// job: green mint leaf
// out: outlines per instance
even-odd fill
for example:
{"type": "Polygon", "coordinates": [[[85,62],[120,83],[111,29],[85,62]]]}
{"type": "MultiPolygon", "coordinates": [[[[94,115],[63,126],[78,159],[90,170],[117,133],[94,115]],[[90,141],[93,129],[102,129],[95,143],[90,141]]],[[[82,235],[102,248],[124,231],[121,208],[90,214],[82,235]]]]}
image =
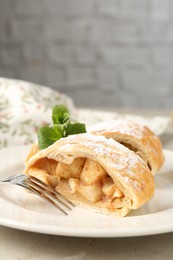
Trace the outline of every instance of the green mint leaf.
{"type": "Polygon", "coordinates": [[[58,132],[58,128],[55,129],[54,127],[44,126],[45,127],[41,127],[38,132],[38,144],[40,149],[44,149],[51,145],[56,141],[62,137],[62,134],[60,130],[58,132]]]}
{"type": "Polygon", "coordinates": [[[86,129],[85,124],[79,123],[72,123],[74,124],[69,123],[66,127],[66,136],[71,135],[82,133],[86,133],[86,129]]]}
{"type": "Polygon", "coordinates": [[[82,133],[86,133],[86,129],[85,124],[77,123],[72,123],[70,120],[70,115],[69,111],[65,106],[61,105],[58,105],[53,108],[52,115],[53,126],[45,126],[40,128],[38,132],[38,141],[39,149],[44,149],[51,145],[58,140],[69,135],[72,135],[82,133]]]}
{"type": "Polygon", "coordinates": [[[65,106],[61,105],[56,105],[53,109],[52,114],[52,118],[53,124],[64,124],[68,122],[70,118],[70,114],[68,109],[65,106]]]}
{"type": "Polygon", "coordinates": [[[60,135],[62,137],[66,136],[64,134],[64,125],[58,124],[60,125],[53,125],[53,127],[51,128],[53,128],[56,133],[57,131],[58,137],[60,135]]]}

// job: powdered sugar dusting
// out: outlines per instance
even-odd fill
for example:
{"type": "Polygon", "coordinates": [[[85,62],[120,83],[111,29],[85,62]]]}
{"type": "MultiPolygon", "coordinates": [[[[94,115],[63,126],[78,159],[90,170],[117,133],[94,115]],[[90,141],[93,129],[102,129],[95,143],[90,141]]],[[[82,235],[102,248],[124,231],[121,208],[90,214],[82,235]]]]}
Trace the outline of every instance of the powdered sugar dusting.
{"type": "Polygon", "coordinates": [[[135,190],[140,190],[141,188],[141,183],[140,183],[137,181],[132,179],[127,176],[126,176],[123,178],[125,183],[130,184],[134,186],[135,190]]]}
{"type": "Polygon", "coordinates": [[[120,133],[128,135],[133,136],[140,138],[142,138],[146,126],[135,121],[119,119],[120,120],[112,120],[108,122],[107,121],[91,126],[87,129],[89,133],[94,133],[98,134],[103,132],[107,132],[111,133],[120,132],[120,133]]]}

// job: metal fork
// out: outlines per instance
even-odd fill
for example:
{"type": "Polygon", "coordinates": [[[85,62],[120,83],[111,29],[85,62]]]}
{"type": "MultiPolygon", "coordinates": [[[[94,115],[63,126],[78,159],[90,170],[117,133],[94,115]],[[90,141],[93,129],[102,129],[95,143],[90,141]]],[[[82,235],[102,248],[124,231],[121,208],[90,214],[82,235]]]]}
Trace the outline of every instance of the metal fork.
{"type": "Polygon", "coordinates": [[[28,190],[44,199],[53,205],[59,210],[66,215],[68,215],[67,210],[71,210],[74,205],[74,204],[62,195],[52,188],[42,181],[33,176],[28,175],[24,174],[17,174],[19,175],[15,175],[2,179],[0,179],[0,184],[8,183],[20,186],[27,189],[28,190]]]}

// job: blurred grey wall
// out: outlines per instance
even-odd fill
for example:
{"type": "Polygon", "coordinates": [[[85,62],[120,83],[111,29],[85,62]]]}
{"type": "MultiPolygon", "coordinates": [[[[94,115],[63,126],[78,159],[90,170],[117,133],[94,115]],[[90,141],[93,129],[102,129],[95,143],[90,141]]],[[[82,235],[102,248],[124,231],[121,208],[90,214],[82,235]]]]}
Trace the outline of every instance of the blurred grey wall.
{"type": "Polygon", "coordinates": [[[78,106],[96,106],[154,108],[171,108],[173,104],[173,0],[167,0],[0,0],[0,76],[16,78],[50,86],[72,97],[78,106]]]}

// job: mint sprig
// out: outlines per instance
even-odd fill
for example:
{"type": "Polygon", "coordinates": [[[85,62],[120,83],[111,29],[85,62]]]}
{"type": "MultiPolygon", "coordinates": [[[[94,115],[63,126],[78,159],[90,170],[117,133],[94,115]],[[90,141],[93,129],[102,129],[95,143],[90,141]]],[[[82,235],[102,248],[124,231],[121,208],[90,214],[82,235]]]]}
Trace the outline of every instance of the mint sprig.
{"type": "Polygon", "coordinates": [[[71,122],[70,117],[70,113],[68,109],[64,106],[62,105],[58,105],[52,108],[52,119],[53,125],[51,126],[45,126],[41,127],[38,131],[38,143],[39,149],[44,149],[51,145],[55,142],[61,138],[66,137],[69,135],[72,135],[82,133],[86,133],[86,129],[85,124],[80,123],[76,122],[71,122]]]}

